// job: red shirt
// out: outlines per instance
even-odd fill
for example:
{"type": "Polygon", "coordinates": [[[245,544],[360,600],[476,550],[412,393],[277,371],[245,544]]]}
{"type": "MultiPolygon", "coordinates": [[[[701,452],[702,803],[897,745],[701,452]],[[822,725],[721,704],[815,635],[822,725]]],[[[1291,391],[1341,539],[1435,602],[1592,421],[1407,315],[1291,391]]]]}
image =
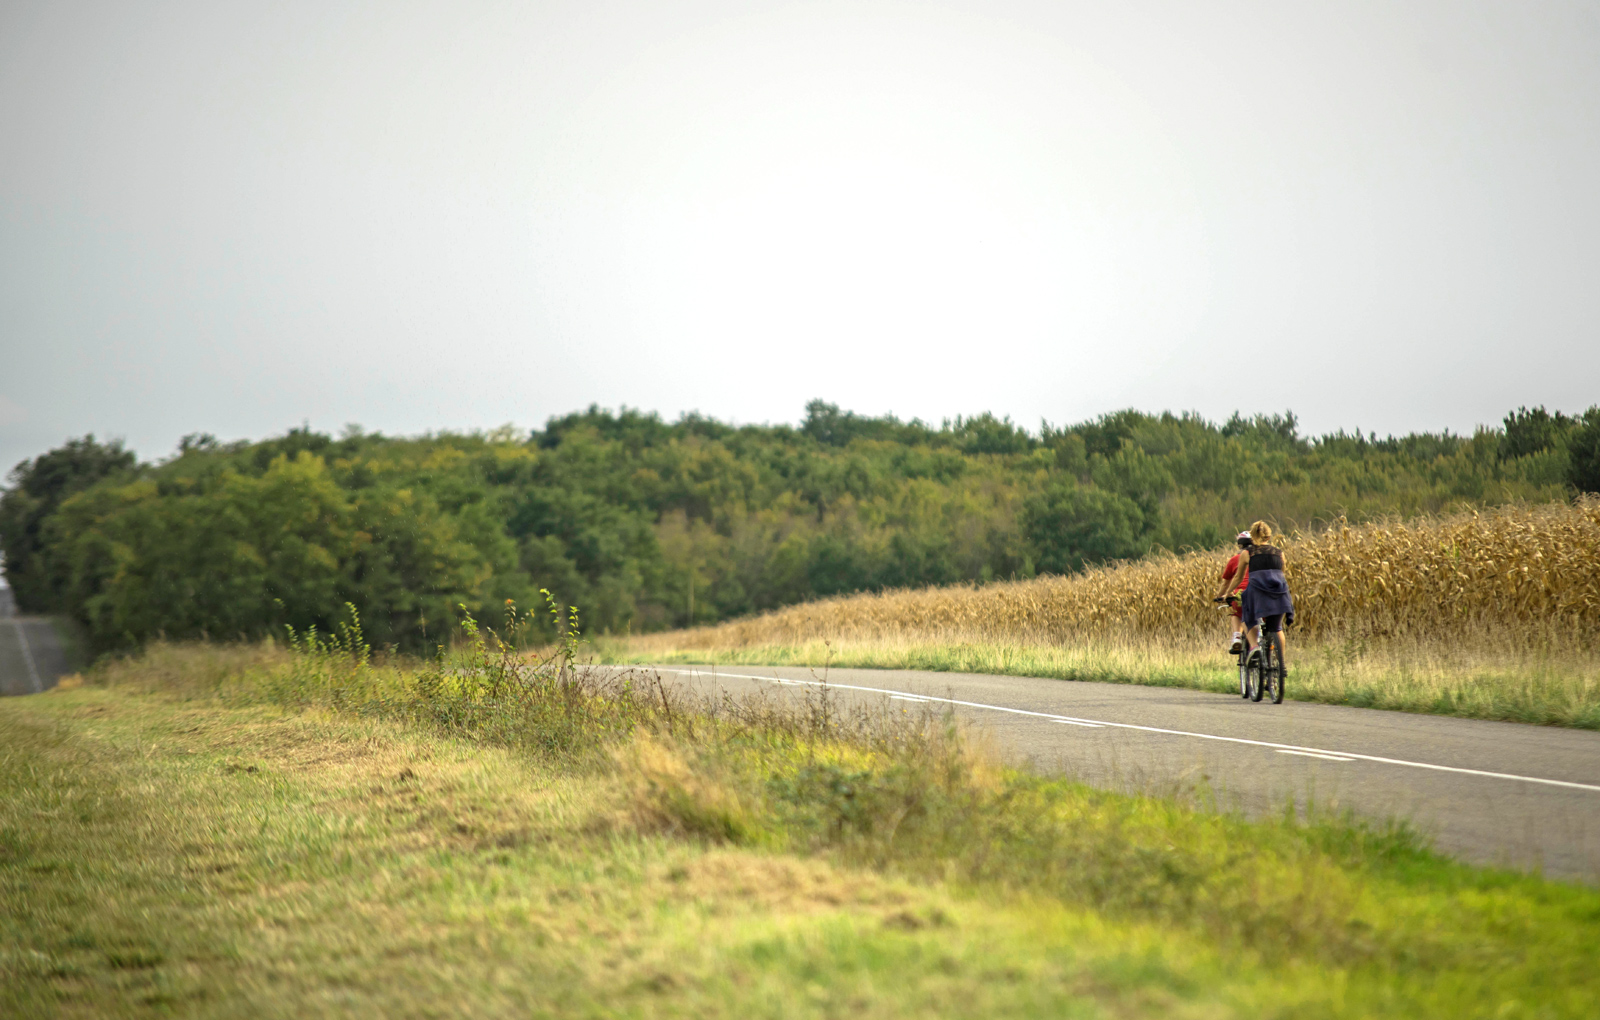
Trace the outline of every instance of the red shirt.
{"type": "Polygon", "coordinates": [[[1231,578],[1237,573],[1239,577],[1237,584],[1232,588],[1233,593],[1239,591],[1246,587],[1248,580],[1248,560],[1245,560],[1241,570],[1240,558],[1244,553],[1236,553],[1230,558],[1222,575],[1222,580],[1226,581],[1231,578]]]}

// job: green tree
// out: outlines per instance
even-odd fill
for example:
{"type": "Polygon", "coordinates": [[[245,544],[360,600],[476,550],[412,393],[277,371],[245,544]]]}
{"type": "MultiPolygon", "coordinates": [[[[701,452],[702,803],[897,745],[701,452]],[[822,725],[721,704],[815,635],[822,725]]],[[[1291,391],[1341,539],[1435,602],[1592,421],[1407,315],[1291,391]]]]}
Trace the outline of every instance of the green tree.
{"type": "Polygon", "coordinates": [[[49,539],[65,552],[76,614],[101,648],[139,642],[158,634],[174,637],[259,635],[280,625],[328,630],[346,617],[346,602],[357,605],[371,638],[380,643],[414,643],[424,617],[431,614],[442,630],[454,619],[457,602],[479,605],[482,584],[491,576],[476,549],[459,539],[454,526],[429,499],[404,490],[367,493],[357,500],[336,484],[322,459],[302,450],[293,461],[280,454],[259,478],[228,469],[205,486],[185,482],[164,488],[150,479],[88,491],[68,500],[51,523],[49,539]]]}
{"type": "Polygon", "coordinates": [[[1152,528],[1139,504],[1115,492],[1060,482],[1025,502],[1022,513],[1022,530],[1034,553],[1034,562],[1040,571],[1065,574],[1078,571],[1087,566],[1112,560],[1137,558],[1150,550],[1152,528]]]}
{"type": "Polygon", "coordinates": [[[107,478],[133,470],[137,458],[117,440],[100,444],[91,433],[31,460],[18,464],[9,475],[10,486],[0,494],[0,550],[4,551],[4,570],[19,608],[32,612],[51,612],[63,608],[63,578],[60,564],[51,560],[49,545],[43,534],[44,525],[65,500],[107,478]]]}
{"type": "Polygon", "coordinates": [[[991,413],[985,412],[977,416],[965,419],[958,417],[948,428],[958,446],[963,452],[971,454],[1017,454],[1029,452],[1037,443],[1025,430],[1014,425],[1009,418],[997,418],[991,413]]]}
{"type": "Polygon", "coordinates": [[[1166,463],[1166,459],[1151,456],[1138,447],[1130,443],[1108,458],[1095,456],[1091,471],[1095,484],[1102,489],[1119,494],[1138,505],[1147,524],[1152,528],[1158,524],[1161,500],[1176,487],[1176,481],[1166,463]]]}
{"type": "Polygon", "coordinates": [[[1504,418],[1504,438],[1499,451],[1503,459],[1519,458],[1543,452],[1557,445],[1579,419],[1557,412],[1552,415],[1542,406],[1531,409],[1520,407],[1504,418]]]}
{"type": "Polygon", "coordinates": [[[1568,437],[1569,466],[1568,471],[1568,482],[1581,492],[1600,493],[1600,406],[1594,406],[1584,413],[1568,437]]]}

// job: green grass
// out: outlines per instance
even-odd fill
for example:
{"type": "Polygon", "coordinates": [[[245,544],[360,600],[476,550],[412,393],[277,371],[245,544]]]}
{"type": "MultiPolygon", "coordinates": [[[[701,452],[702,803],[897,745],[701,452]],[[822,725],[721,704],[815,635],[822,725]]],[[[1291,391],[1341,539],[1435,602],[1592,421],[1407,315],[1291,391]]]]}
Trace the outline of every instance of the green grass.
{"type": "Polygon", "coordinates": [[[1600,934],[1600,892],[1523,875],[1467,867],[1431,854],[1404,831],[1373,831],[1339,819],[1248,821],[1169,800],[1124,796],[1004,770],[938,717],[830,717],[824,701],[787,713],[775,704],[735,707],[659,702],[650,690],[529,684],[549,697],[497,702],[460,673],[446,679],[399,664],[339,669],[265,648],[165,647],[91,675],[92,684],[0,704],[0,1016],[579,1016],[1588,1017],[1600,998],[1592,951],[1600,934]],[[575,729],[561,742],[517,730],[517,719],[554,725],[553,704],[575,729]],[[633,713],[636,730],[606,729],[615,713],[633,713]]]}
{"type": "MultiPolygon", "coordinates": [[[[1551,650],[1386,643],[1325,642],[1307,646],[1295,642],[1291,633],[1291,674],[1287,696],[1291,700],[1600,730],[1600,660],[1591,647],[1551,650]]],[[[1059,646],[970,642],[846,641],[728,648],[664,647],[658,635],[645,651],[613,638],[594,643],[599,661],[623,664],[707,664],[903,669],[1007,675],[1187,688],[1231,694],[1237,690],[1237,670],[1219,634],[1215,644],[1134,647],[1106,642],[1059,646]]]]}

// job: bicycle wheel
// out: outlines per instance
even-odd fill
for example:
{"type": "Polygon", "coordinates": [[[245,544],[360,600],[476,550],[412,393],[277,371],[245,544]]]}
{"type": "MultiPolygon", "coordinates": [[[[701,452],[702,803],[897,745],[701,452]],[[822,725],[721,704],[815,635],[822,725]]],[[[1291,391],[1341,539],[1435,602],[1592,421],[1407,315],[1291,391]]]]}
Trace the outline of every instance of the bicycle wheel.
{"type": "Polygon", "coordinates": [[[1259,702],[1262,697],[1263,669],[1263,660],[1260,648],[1252,651],[1246,663],[1244,673],[1245,678],[1243,696],[1254,702],[1259,702]]]}
{"type": "Polygon", "coordinates": [[[1237,655],[1239,674],[1239,686],[1241,698],[1249,698],[1249,691],[1247,683],[1247,664],[1249,653],[1242,651],[1237,655]]]}
{"type": "Polygon", "coordinates": [[[1282,661],[1282,643],[1281,635],[1274,634],[1275,653],[1273,667],[1272,690],[1272,704],[1282,704],[1285,695],[1286,675],[1286,669],[1282,661]]]}

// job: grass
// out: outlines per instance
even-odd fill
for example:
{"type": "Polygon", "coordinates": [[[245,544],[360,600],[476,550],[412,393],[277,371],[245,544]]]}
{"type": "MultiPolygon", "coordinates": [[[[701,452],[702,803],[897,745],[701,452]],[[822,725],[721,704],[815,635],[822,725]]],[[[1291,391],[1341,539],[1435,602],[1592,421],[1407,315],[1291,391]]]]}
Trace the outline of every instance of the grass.
{"type": "Polygon", "coordinates": [[[1247,820],[1166,799],[1112,794],[999,768],[974,740],[935,715],[841,713],[821,695],[803,703],[687,703],[648,683],[606,680],[559,659],[540,669],[480,650],[440,667],[274,647],[158,646],[53,692],[0,705],[0,1015],[371,1016],[1311,1016],[1590,1017],[1600,996],[1591,950],[1600,932],[1600,891],[1443,860],[1402,830],[1374,830],[1337,818],[1247,820]]]}

